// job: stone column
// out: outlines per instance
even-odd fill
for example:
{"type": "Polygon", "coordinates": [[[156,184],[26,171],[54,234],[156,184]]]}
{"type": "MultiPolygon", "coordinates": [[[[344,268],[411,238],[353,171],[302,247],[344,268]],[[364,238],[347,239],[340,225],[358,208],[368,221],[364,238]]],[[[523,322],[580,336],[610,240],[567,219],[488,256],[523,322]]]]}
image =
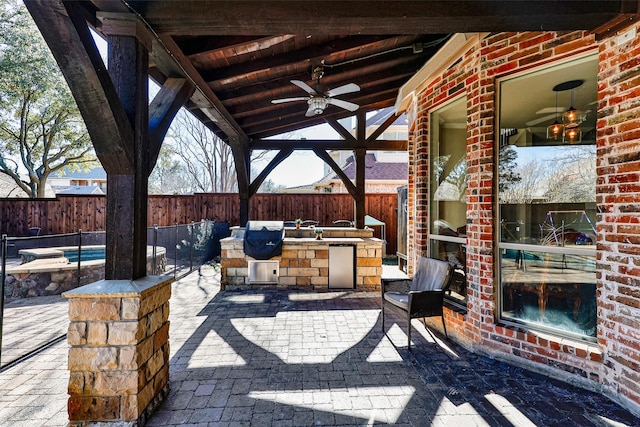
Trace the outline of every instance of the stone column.
{"type": "Polygon", "coordinates": [[[169,362],[169,302],[172,278],[150,276],[135,280],[102,280],[62,294],[69,299],[69,313],[70,323],[68,331],[70,379],[68,389],[69,396],[68,407],[70,426],[108,425],[129,426],[143,425],[149,415],[168,394],[169,362]]]}

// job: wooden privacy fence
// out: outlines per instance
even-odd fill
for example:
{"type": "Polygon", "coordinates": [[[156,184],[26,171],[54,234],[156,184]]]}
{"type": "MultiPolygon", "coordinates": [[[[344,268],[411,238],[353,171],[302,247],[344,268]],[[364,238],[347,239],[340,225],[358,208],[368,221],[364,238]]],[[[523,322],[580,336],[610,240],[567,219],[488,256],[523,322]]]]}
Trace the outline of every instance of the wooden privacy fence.
{"type": "MultiPolygon", "coordinates": [[[[41,227],[41,234],[59,234],[75,232],[79,229],[86,231],[100,231],[105,229],[106,196],[83,196],[60,195],[53,199],[0,199],[0,233],[12,236],[26,236],[30,227],[41,227]]],[[[297,218],[317,220],[321,226],[331,226],[333,221],[340,219],[354,219],[354,200],[347,194],[257,194],[251,200],[249,218],[255,220],[293,220],[297,218]]],[[[173,196],[169,195],[150,195],[148,201],[148,225],[165,226],[209,219],[219,221],[227,221],[232,225],[239,225],[239,198],[237,194],[221,194],[199,193],[192,195],[173,196]]],[[[366,196],[366,214],[386,223],[387,254],[396,254],[397,230],[397,194],[371,194],[366,196]]],[[[381,237],[379,227],[374,227],[377,237],[381,237]]]]}

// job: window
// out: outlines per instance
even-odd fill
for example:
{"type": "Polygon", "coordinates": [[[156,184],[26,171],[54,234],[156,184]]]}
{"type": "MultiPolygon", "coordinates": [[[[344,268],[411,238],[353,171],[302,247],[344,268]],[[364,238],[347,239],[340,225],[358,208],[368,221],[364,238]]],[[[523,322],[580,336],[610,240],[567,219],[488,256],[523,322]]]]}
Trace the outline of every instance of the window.
{"type": "Polygon", "coordinates": [[[500,85],[500,128],[498,158],[498,255],[500,319],[507,323],[525,324],[529,327],[588,340],[595,340],[596,333],[595,252],[596,237],[595,220],[596,154],[595,146],[597,57],[592,56],[503,81],[500,85]],[[547,127],[557,120],[561,122],[563,112],[573,106],[585,113],[576,129],[582,134],[580,138],[572,140],[547,134],[547,127]]]}
{"type": "Polygon", "coordinates": [[[466,163],[466,97],[453,102],[433,112],[430,119],[431,126],[430,137],[430,216],[429,252],[432,257],[452,262],[455,266],[455,273],[450,294],[446,297],[452,304],[466,308],[466,190],[467,186],[466,163]]]}

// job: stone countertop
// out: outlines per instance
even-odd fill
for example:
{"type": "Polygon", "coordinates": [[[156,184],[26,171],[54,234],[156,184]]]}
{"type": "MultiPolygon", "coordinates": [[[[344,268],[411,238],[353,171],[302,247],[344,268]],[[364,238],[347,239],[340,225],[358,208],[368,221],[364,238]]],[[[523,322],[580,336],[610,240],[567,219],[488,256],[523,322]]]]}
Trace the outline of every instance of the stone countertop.
{"type": "MultiPolygon", "coordinates": [[[[317,239],[314,237],[285,237],[283,240],[283,245],[287,246],[292,245],[292,246],[303,245],[320,245],[343,244],[356,244],[371,243],[375,244],[378,243],[382,244],[382,240],[374,237],[363,238],[357,237],[324,237],[321,239],[317,239]]],[[[243,238],[231,236],[220,240],[222,245],[243,245],[243,238]]]]}
{"type": "Polygon", "coordinates": [[[367,238],[345,237],[324,237],[321,239],[317,239],[314,237],[285,237],[283,241],[284,244],[303,244],[316,243],[320,244],[324,242],[328,244],[335,243],[355,243],[367,241],[374,240],[374,238],[367,238]]]}

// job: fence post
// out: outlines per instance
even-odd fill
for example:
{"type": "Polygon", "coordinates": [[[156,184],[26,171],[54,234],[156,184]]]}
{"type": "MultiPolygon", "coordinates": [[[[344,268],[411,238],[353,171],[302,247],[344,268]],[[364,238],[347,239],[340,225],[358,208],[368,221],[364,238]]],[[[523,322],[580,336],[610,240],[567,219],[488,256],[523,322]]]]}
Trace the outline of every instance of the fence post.
{"type": "Polygon", "coordinates": [[[178,232],[178,224],[176,221],[175,226],[175,234],[174,255],[174,281],[176,277],[177,276],[178,260],[178,237],[179,239],[178,232]]]}
{"type": "Polygon", "coordinates": [[[78,231],[78,250],[77,271],[77,287],[80,287],[81,279],[81,268],[82,246],[82,231],[80,228],[78,231]]]}
{"type": "Polygon", "coordinates": [[[156,254],[157,256],[157,243],[158,225],[154,223],[153,228],[153,234],[152,255],[152,275],[157,275],[156,254]]]}
{"type": "Polygon", "coordinates": [[[0,364],[2,359],[2,343],[3,329],[4,307],[5,282],[6,270],[6,262],[7,240],[7,235],[3,234],[1,239],[2,253],[1,263],[2,269],[2,273],[0,279],[0,364]]]}
{"type": "Polygon", "coordinates": [[[195,226],[193,220],[189,226],[190,228],[190,267],[189,271],[192,272],[193,270],[193,262],[194,242],[194,230],[195,226]]]}

